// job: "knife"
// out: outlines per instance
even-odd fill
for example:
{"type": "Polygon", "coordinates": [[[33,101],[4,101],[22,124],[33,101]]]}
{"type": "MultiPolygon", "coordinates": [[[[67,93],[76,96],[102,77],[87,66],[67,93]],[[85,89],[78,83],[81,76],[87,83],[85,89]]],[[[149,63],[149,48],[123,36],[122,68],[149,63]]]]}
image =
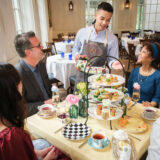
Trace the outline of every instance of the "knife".
{"type": "Polygon", "coordinates": [[[79,145],[78,148],[80,148],[85,144],[87,143],[89,138],[87,138],[84,142],[79,145]]]}

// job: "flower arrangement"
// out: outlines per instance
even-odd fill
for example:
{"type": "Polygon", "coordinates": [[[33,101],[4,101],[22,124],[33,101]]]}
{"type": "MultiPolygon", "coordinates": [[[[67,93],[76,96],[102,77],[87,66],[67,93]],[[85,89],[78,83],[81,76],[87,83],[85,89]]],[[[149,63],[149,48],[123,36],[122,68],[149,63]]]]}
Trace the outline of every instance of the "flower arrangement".
{"type": "Polygon", "coordinates": [[[84,82],[79,82],[77,85],[78,92],[83,96],[86,96],[87,94],[87,84],[84,82]]]}
{"type": "Polygon", "coordinates": [[[136,90],[140,90],[140,86],[137,82],[133,84],[133,86],[136,90]]]}
{"type": "Polygon", "coordinates": [[[79,100],[80,99],[76,96],[72,94],[70,94],[66,97],[66,101],[70,103],[71,104],[77,104],[79,100]]]}

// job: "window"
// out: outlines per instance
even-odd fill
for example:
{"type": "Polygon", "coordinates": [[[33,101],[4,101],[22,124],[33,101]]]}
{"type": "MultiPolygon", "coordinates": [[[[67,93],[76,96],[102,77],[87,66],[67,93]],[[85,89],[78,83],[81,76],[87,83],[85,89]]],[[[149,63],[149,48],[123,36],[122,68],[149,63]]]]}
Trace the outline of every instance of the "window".
{"type": "Polygon", "coordinates": [[[14,13],[14,17],[16,28],[17,35],[18,33],[22,33],[22,25],[21,16],[20,11],[21,13],[20,9],[19,0],[12,0],[13,9],[14,13]]]}
{"type": "MultiPolygon", "coordinates": [[[[86,19],[86,26],[90,26],[94,20],[94,13],[96,12],[98,5],[102,2],[104,2],[104,0],[86,0],[85,3],[86,7],[85,5],[86,19]]],[[[111,30],[112,22],[112,21],[111,19],[109,26],[109,30],[111,30]]],[[[112,0],[106,0],[107,3],[108,1],[108,3],[112,4],[112,0]]]]}
{"type": "Polygon", "coordinates": [[[158,31],[160,30],[160,0],[138,0],[137,13],[137,22],[136,29],[155,30],[158,31]]]}

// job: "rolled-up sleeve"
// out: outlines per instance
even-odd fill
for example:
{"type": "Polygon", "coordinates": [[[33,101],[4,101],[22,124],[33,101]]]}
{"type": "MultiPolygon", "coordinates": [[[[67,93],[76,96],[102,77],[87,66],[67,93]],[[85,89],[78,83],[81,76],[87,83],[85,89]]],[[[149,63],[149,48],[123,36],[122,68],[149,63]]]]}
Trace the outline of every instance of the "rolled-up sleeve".
{"type": "Polygon", "coordinates": [[[160,160],[160,118],[158,118],[154,123],[152,129],[152,131],[150,139],[150,145],[148,149],[148,155],[146,160],[160,160]]]}
{"type": "MultiPolygon", "coordinates": [[[[119,59],[119,50],[118,41],[117,37],[113,36],[110,37],[112,38],[108,40],[108,56],[111,56],[116,58],[119,59]]],[[[109,64],[110,68],[111,67],[113,62],[116,61],[114,58],[108,58],[109,64]]]]}

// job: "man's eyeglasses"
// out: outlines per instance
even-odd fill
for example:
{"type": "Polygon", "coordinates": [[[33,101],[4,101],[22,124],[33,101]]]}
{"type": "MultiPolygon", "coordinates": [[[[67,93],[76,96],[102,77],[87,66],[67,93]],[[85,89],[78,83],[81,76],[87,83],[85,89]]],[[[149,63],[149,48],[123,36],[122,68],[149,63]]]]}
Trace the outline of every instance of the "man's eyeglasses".
{"type": "Polygon", "coordinates": [[[42,47],[40,43],[39,45],[28,48],[28,49],[37,48],[42,49],[40,48],[42,47]]]}

